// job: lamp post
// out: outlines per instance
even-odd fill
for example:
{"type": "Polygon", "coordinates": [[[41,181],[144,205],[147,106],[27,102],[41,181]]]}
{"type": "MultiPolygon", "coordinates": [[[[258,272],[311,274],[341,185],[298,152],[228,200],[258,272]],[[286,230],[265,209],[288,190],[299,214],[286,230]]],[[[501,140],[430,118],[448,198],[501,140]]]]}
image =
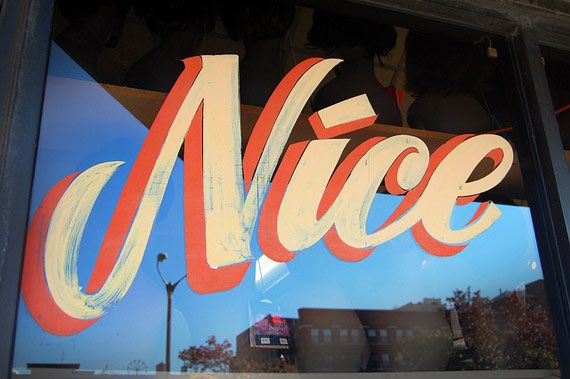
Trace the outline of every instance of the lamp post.
{"type": "Polygon", "coordinates": [[[156,267],[159,275],[163,283],[164,283],[167,294],[167,317],[166,340],[165,367],[166,372],[170,372],[170,362],[171,320],[171,313],[172,295],[177,286],[187,275],[185,275],[178,280],[174,283],[166,281],[160,270],[159,264],[167,259],[167,255],[163,253],[159,253],[157,256],[157,260],[156,267]]]}

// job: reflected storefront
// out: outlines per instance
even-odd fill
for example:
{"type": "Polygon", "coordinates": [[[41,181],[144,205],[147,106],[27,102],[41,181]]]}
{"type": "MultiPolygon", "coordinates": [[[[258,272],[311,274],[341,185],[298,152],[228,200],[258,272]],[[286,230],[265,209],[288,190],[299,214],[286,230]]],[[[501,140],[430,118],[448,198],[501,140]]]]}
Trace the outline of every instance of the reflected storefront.
{"type": "MultiPolygon", "coordinates": [[[[11,93],[9,86],[0,87],[7,95],[35,97],[37,121],[18,145],[14,145],[23,121],[12,111],[5,127],[14,128],[5,149],[18,152],[23,173],[19,201],[7,202],[6,247],[1,257],[18,277],[2,279],[6,325],[6,374],[13,378],[223,375],[344,377],[475,378],[566,377],[570,358],[568,233],[569,187],[567,125],[570,54],[569,13],[513,4],[454,7],[453,2],[333,2],[153,0],[60,0],[20,9],[6,1],[0,23],[13,14],[47,18],[52,10],[49,38],[33,49],[47,65],[26,75],[42,82],[11,93]],[[533,27],[519,27],[529,16],[533,27]]],[[[3,167],[6,176],[15,162],[9,153],[3,167]]],[[[5,195],[13,192],[17,183],[4,181],[5,195]]],[[[23,57],[19,66],[23,73],[30,62],[23,57]]]]}

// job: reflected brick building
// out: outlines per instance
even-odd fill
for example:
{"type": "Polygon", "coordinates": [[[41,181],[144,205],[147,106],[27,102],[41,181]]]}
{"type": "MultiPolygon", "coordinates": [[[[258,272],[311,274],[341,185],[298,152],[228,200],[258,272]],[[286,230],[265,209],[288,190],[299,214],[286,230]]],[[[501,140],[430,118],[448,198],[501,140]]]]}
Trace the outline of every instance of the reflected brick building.
{"type": "MultiPolygon", "coordinates": [[[[421,304],[408,304],[400,309],[392,310],[364,310],[318,309],[305,308],[299,309],[299,319],[282,319],[288,324],[291,335],[289,348],[267,348],[253,347],[252,341],[255,337],[249,328],[236,337],[237,357],[261,364],[273,361],[284,360],[297,366],[300,372],[347,372],[370,371],[391,371],[399,369],[408,348],[420,339],[425,340],[426,336],[434,336],[437,342],[451,346],[451,336],[450,327],[446,317],[446,311],[439,300],[426,299],[421,304]]],[[[447,362],[448,356],[446,353],[444,358],[443,366],[447,362]]]]}
{"type": "Polygon", "coordinates": [[[297,360],[300,370],[306,372],[319,372],[392,371],[400,368],[400,363],[404,358],[404,350],[416,341],[418,336],[440,336],[451,341],[450,329],[443,307],[436,311],[430,310],[344,310],[322,309],[300,309],[298,324],[295,334],[295,340],[297,344],[297,360]]]}
{"type": "Polygon", "coordinates": [[[284,361],[292,364],[296,364],[296,345],[294,339],[295,330],[298,319],[278,317],[269,315],[241,333],[236,338],[236,357],[241,360],[253,363],[258,366],[269,365],[284,361]],[[274,328],[270,327],[269,330],[259,327],[260,324],[268,324],[272,325],[279,324],[286,326],[283,328],[276,327],[274,328]]]}
{"type": "MultiPolygon", "coordinates": [[[[254,332],[255,327],[249,328],[237,336],[237,357],[260,365],[282,361],[295,365],[300,372],[337,372],[390,371],[464,369],[466,364],[472,363],[470,347],[465,345],[462,333],[462,316],[453,308],[449,309],[438,299],[425,298],[422,302],[406,304],[394,310],[361,310],[302,308],[298,310],[298,318],[277,318],[287,324],[288,336],[288,346],[258,347],[261,337],[254,332]]],[[[531,308],[548,309],[543,280],[527,283],[523,289],[516,292],[518,297],[532,304],[531,308]]],[[[492,306],[500,317],[501,305],[513,292],[507,290],[491,300],[492,306]]],[[[274,335],[270,341],[278,340],[274,335]]]]}

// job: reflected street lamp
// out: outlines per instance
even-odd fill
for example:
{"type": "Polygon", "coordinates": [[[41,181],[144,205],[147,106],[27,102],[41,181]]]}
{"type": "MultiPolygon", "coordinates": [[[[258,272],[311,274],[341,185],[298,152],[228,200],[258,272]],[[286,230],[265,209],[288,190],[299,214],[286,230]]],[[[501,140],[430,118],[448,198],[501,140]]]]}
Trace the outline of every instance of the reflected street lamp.
{"type": "Polygon", "coordinates": [[[187,275],[183,276],[173,284],[172,282],[167,282],[161,272],[159,264],[167,259],[167,255],[163,253],[159,253],[156,258],[157,260],[156,267],[159,275],[163,283],[164,283],[167,294],[167,317],[166,340],[165,367],[166,372],[170,372],[170,363],[171,329],[171,313],[172,295],[177,286],[181,281],[187,277],[187,275]]]}

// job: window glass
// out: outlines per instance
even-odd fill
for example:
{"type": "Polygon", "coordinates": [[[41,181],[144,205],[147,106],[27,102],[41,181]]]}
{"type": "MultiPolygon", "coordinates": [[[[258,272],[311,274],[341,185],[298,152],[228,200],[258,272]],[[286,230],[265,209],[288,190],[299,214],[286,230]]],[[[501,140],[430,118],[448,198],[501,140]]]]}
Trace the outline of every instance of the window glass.
{"type": "Polygon", "coordinates": [[[534,369],[536,377],[557,375],[558,357],[531,214],[523,186],[523,175],[512,133],[513,88],[509,81],[510,57],[503,38],[440,24],[438,28],[355,6],[342,12],[323,3],[313,9],[309,2],[170,0],[58,0],[56,10],[32,195],[13,365],[15,378],[64,372],[79,376],[106,374],[155,374],[159,372],[234,372],[283,373],[344,372],[349,378],[360,372],[405,371],[491,370],[493,377],[512,377],[510,370],[534,369]]]}
{"type": "Polygon", "coordinates": [[[380,329],[380,343],[384,344],[388,343],[388,333],[387,329],[380,329]]]}
{"type": "Polygon", "coordinates": [[[374,344],[376,343],[376,330],[374,329],[368,329],[367,331],[367,335],[369,343],[374,344]]]}
{"type": "Polygon", "coordinates": [[[311,329],[311,341],[315,344],[320,342],[320,339],[319,334],[320,334],[318,329],[311,329]]]}
{"type": "Polygon", "coordinates": [[[323,332],[323,342],[327,344],[330,344],[332,341],[332,333],[331,329],[324,329],[323,332]]]}
{"type": "Polygon", "coordinates": [[[348,333],[347,329],[340,329],[339,334],[339,341],[342,345],[342,343],[347,343],[348,341],[348,333]]]}
{"type": "Polygon", "coordinates": [[[359,343],[360,341],[360,330],[356,329],[352,329],[351,333],[352,339],[352,343],[359,343]]]}
{"type": "Polygon", "coordinates": [[[398,343],[402,342],[403,334],[403,330],[401,329],[396,329],[396,339],[398,343]]]}
{"type": "Polygon", "coordinates": [[[390,355],[388,353],[384,353],[381,355],[382,359],[382,366],[384,367],[388,367],[390,364],[390,355]]]}

